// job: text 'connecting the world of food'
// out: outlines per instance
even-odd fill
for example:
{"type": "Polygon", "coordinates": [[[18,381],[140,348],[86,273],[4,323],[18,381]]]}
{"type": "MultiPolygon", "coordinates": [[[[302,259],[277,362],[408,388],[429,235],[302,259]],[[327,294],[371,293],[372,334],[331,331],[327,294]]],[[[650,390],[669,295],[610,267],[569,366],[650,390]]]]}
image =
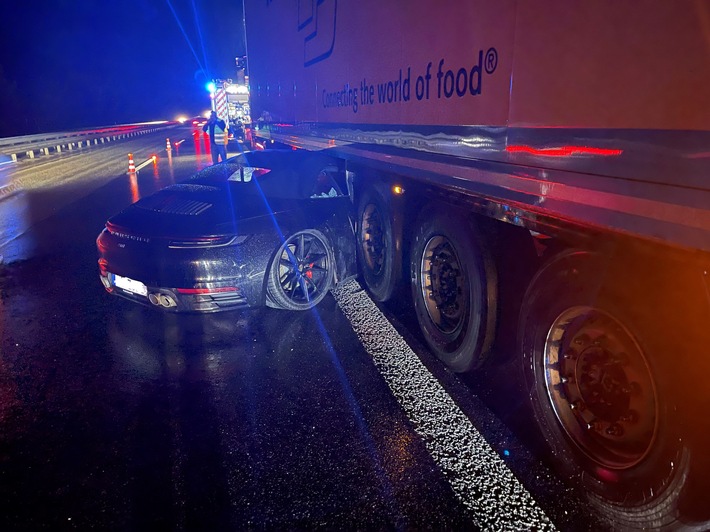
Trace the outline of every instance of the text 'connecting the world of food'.
{"type": "Polygon", "coordinates": [[[387,105],[441,99],[472,97],[480,95],[483,90],[483,78],[495,72],[498,62],[498,55],[495,48],[489,48],[487,52],[479,51],[473,64],[469,66],[450,66],[444,57],[437,62],[430,62],[418,73],[414,72],[411,66],[400,68],[397,74],[386,80],[377,80],[369,79],[365,76],[354,82],[347,81],[337,90],[322,90],[322,104],[324,108],[350,108],[355,114],[362,108],[370,106],[387,105]]]}

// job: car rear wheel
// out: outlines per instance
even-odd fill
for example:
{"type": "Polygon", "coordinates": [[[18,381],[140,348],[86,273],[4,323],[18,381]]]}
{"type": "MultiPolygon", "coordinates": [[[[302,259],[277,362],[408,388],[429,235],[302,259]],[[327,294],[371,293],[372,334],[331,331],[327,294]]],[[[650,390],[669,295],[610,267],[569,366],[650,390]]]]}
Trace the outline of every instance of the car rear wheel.
{"type": "Polygon", "coordinates": [[[270,267],[267,286],[267,298],[273,306],[289,310],[306,310],[315,306],[325,297],[332,285],[335,262],[332,247],[327,237],[318,230],[303,230],[289,237],[278,249],[270,267]]]}

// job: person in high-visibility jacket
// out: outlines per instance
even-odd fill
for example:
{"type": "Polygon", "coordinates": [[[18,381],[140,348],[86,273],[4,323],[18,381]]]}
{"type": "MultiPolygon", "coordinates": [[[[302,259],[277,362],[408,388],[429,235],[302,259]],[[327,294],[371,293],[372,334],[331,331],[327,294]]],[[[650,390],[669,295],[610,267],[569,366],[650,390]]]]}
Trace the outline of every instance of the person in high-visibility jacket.
{"type": "Polygon", "coordinates": [[[225,161],[227,157],[226,144],[227,144],[228,134],[227,127],[224,120],[219,119],[216,112],[212,111],[209,119],[203,127],[203,132],[209,132],[213,164],[217,164],[221,156],[221,161],[225,161]]]}

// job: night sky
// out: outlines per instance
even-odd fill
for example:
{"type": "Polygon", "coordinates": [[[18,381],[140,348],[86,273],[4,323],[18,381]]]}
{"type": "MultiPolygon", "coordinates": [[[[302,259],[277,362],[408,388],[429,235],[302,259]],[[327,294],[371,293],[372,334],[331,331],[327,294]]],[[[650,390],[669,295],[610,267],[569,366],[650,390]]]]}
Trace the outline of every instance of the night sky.
{"type": "Polygon", "coordinates": [[[236,76],[235,57],[245,55],[241,0],[8,0],[3,3],[0,36],[0,137],[154,120],[172,120],[179,114],[195,115],[209,108],[209,100],[204,84],[211,78],[232,78],[236,76]]]}

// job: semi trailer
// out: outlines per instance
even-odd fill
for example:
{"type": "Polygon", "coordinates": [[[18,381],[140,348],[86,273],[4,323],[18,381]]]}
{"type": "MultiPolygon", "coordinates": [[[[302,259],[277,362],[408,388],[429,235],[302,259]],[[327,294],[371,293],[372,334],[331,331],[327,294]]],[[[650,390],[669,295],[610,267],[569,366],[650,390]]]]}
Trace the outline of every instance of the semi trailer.
{"type": "Polygon", "coordinates": [[[529,424],[547,450],[546,458],[610,523],[623,528],[677,528],[684,524],[702,527],[708,517],[703,500],[707,488],[710,384],[710,3],[699,0],[637,2],[632,0],[505,0],[431,1],[245,0],[245,24],[250,84],[250,103],[257,141],[310,150],[329,150],[348,177],[357,217],[358,258],[362,279],[373,298],[381,303],[410,293],[418,323],[430,350],[454,372],[476,371],[495,357],[514,357],[524,378],[531,416],[529,424]]]}

